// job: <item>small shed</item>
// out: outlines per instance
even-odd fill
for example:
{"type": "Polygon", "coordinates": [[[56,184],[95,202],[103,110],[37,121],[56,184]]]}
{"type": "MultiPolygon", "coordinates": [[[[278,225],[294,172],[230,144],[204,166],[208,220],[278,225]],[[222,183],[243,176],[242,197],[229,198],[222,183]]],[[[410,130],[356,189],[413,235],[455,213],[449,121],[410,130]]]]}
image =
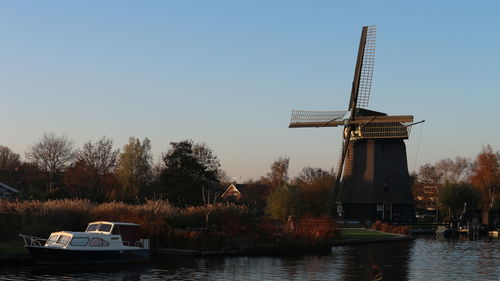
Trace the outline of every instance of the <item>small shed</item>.
{"type": "Polygon", "coordinates": [[[3,183],[0,183],[0,199],[11,199],[15,197],[19,192],[20,191],[16,189],[3,183]]]}

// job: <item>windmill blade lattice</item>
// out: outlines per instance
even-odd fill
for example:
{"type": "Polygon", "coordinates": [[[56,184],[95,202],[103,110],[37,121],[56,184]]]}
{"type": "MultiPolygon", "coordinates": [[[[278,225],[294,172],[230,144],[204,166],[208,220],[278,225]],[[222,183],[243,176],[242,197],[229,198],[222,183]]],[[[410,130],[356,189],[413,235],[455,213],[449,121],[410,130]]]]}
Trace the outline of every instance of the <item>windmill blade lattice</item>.
{"type": "Polygon", "coordinates": [[[354,131],[353,139],[368,139],[385,138],[383,139],[392,138],[408,138],[411,130],[410,122],[393,122],[389,123],[372,123],[362,126],[354,131]]]}
{"type": "Polygon", "coordinates": [[[374,68],[375,49],[376,43],[376,25],[368,26],[366,40],[361,70],[359,84],[359,88],[356,106],[359,108],[365,108],[368,106],[371,88],[374,68]]]}
{"type": "Polygon", "coordinates": [[[346,115],[348,111],[309,111],[297,110],[293,110],[292,113],[290,124],[301,122],[324,122],[339,121],[343,120],[346,115]]]}

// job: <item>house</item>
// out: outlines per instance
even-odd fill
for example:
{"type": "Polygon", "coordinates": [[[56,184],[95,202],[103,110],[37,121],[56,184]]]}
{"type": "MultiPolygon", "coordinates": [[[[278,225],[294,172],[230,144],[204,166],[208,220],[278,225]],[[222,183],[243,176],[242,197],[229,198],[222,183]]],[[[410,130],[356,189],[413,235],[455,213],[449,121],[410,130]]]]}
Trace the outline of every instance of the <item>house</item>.
{"type": "Polygon", "coordinates": [[[256,214],[263,214],[266,206],[266,201],[270,190],[269,186],[262,184],[239,184],[233,183],[221,194],[221,199],[225,201],[237,203],[246,204],[253,209],[256,214]]]}
{"type": "Polygon", "coordinates": [[[0,183],[0,199],[11,199],[16,196],[19,192],[18,190],[3,183],[0,183]]]}

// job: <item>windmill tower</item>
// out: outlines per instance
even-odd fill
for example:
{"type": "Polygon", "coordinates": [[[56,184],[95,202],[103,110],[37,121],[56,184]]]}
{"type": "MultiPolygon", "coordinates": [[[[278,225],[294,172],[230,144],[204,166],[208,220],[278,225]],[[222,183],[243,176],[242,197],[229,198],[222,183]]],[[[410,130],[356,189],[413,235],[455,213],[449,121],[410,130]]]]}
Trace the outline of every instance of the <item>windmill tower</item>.
{"type": "Polygon", "coordinates": [[[333,213],[336,217],[364,222],[380,219],[387,221],[410,221],[414,219],[413,201],[407,164],[406,149],[404,140],[408,139],[414,116],[408,115],[389,116],[385,113],[365,109],[368,105],[374,66],[376,26],[364,26],[362,30],[350,99],[347,111],[307,111],[293,110],[289,128],[344,126],[343,142],[338,165],[336,182],[331,192],[325,211],[329,214],[333,213]]]}

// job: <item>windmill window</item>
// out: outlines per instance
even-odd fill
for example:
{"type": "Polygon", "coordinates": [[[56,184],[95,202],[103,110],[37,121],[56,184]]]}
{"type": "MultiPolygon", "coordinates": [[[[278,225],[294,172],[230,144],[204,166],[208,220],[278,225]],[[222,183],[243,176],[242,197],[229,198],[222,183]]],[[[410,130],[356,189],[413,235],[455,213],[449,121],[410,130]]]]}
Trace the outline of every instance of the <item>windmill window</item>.
{"type": "Polygon", "coordinates": [[[388,191],[389,187],[389,183],[388,180],[385,180],[384,183],[384,191],[388,191]]]}

